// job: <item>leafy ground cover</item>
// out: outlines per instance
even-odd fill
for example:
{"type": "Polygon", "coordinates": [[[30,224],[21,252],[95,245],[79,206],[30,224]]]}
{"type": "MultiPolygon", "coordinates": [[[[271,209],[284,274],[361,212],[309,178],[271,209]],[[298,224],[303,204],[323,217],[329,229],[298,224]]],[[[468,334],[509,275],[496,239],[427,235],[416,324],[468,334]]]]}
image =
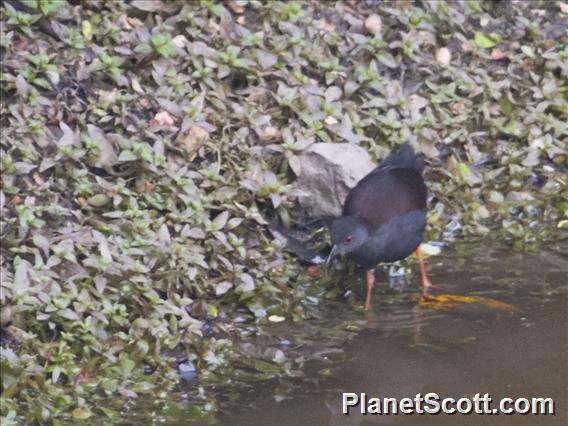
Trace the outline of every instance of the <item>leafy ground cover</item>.
{"type": "MultiPolygon", "coordinates": [[[[431,239],[468,238],[495,233],[522,249],[559,236],[567,226],[566,168],[568,51],[566,36],[568,5],[564,2],[275,2],[244,1],[214,2],[12,0],[2,3],[0,20],[1,90],[1,302],[3,306],[1,423],[56,422],[104,415],[111,421],[120,412],[95,406],[97,398],[125,399],[169,389],[180,377],[170,351],[180,349],[204,382],[232,373],[242,323],[306,319],[325,293],[267,229],[272,220],[294,225],[298,215],[288,189],[299,171],[297,156],[312,142],[350,142],[362,145],[378,160],[399,143],[415,141],[426,155],[431,193],[429,231],[431,239]]],[[[267,356],[262,374],[277,375],[287,368],[280,353],[267,356]]]]}

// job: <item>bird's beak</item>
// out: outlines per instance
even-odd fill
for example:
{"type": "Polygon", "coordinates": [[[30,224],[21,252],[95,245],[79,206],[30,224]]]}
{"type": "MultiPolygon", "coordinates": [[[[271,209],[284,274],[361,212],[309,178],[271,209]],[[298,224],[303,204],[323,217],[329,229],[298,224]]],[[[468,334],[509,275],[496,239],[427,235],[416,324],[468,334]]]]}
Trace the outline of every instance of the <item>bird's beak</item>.
{"type": "Polygon", "coordinates": [[[328,265],[339,255],[337,245],[333,245],[330,253],[326,261],[325,266],[328,267],[328,265]]]}

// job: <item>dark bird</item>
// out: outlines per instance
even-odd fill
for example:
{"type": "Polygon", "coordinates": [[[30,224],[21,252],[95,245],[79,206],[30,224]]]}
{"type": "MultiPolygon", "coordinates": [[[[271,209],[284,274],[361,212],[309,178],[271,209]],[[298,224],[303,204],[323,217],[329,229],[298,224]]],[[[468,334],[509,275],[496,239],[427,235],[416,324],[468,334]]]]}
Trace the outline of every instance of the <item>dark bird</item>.
{"type": "Polygon", "coordinates": [[[342,215],[333,222],[331,229],[331,238],[333,245],[327,263],[339,256],[346,256],[367,270],[366,277],[367,288],[365,309],[371,309],[371,293],[375,279],[373,270],[377,263],[388,263],[404,259],[416,250],[421,270],[421,280],[423,288],[431,286],[425,270],[423,258],[419,246],[423,239],[426,222],[427,189],[422,176],[424,165],[422,160],[417,157],[409,144],[402,144],[397,151],[391,153],[372,171],[361,180],[349,193],[344,203],[342,215]]]}

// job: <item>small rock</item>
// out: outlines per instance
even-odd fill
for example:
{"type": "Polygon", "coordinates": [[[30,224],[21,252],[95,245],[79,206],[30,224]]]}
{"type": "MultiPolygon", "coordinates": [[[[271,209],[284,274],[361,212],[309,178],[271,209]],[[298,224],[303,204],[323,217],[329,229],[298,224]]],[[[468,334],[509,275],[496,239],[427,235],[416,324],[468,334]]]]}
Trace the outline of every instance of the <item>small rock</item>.
{"type": "Polygon", "coordinates": [[[380,16],[376,14],[371,14],[365,21],[365,27],[367,31],[371,34],[375,34],[380,33],[382,26],[382,20],[380,16]]]}
{"type": "Polygon", "coordinates": [[[281,138],[281,134],[280,130],[276,127],[272,126],[267,126],[267,127],[263,129],[260,133],[260,139],[263,141],[271,141],[276,140],[281,138]]]}
{"type": "Polygon", "coordinates": [[[12,310],[11,305],[6,304],[0,308],[0,325],[3,327],[9,325],[12,321],[12,310]]]}
{"type": "Polygon", "coordinates": [[[286,320],[286,318],[282,316],[276,315],[271,315],[268,317],[268,321],[278,323],[278,322],[282,322],[286,320]]]}
{"type": "Polygon", "coordinates": [[[342,205],[350,189],[355,186],[357,182],[377,166],[365,149],[352,143],[316,143],[298,155],[301,172],[290,193],[297,197],[298,203],[304,214],[309,217],[318,218],[337,216],[341,214],[342,205]]]}
{"type": "Polygon", "coordinates": [[[197,377],[197,369],[193,363],[188,360],[179,364],[178,365],[178,370],[182,379],[187,381],[192,380],[197,377]]]}
{"type": "Polygon", "coordinates": [[[177,35],[172,39],[172,43],[179,49],[181,49],[183,48],[189,43],[186,37],[182,35],[177,35]]]}
{"type": "Polygon", "coordinates": [[[436,60],[440,65],[444,66],[444,67],[449,65],[451,61],[451,53],[449,49],[444,47],[443,47],[436,50],[436,60]]]}

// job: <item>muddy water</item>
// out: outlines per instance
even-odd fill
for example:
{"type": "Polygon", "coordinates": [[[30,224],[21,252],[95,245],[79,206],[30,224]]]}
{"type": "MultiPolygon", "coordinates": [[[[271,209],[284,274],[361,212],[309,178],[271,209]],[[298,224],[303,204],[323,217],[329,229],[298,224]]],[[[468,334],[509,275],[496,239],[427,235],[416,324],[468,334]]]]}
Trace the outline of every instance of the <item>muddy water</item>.
{"type": "Polygon", "coordinates": [[[432,279],[436,285],[429,299],[421,300],[417,286],[405,290],[405,297],[393,297],[393,291],[383,286],[373,311],[367,315],[354,311],[352,305],[336,303],[318,323],[328,321],[332,328],[341,317],[359,330],[350,342],[334,346],[322,345],[328,351],[321,354],[321,361],[306,365],[306,377],[300,380],[301,386],[280,389],[276,384],[258,385],[243,394],[238,404],[222,408],[219,420],[221,424],[274,425],[315,424],[320,425],[365,424],[454,424],[459,421],[468,424],[568,424],[568,266],[566,243],[552,245],[536,253],[512,253],[505,247],[496,248],[488,245],[472,245],[445,252],[438,262],[431,265],[432,279]],[[418,393],[435,392],[442,396],[460,397],[488,393],[494,399],[505,397],[553,397],[556,403],[557,415],[544,417],[524,416],[362,416],[354,408],[348,417],[341,413],[341,392],[365,393],[370,397],[413,397],[418,393]],[[449,301],[440,295],[474,296],[470,299],[455,297],[449,301]]]}
{"type": "MultiPolygon", "coordinates": [[[[375,287],[373,311],[366,313],[359,309],[360,299],[324,301],[317,318],[296,324],[286,322],[261,328],[260,334],[242,343],[252,351],[280,353],[292,361],[288,373],[267,381],[240,380],[235,376],[230,384],[205,390],[204,400],[214,399],[218,411],[210,421],[231,425],[353,425],[379,424],[408,425],[492,424],[567,425],[568,419],[568,241],[545,246],[537,253],[513,253],[507,247],[488,244],[472,244],[456,246],[431,259],[429,267],[435,288],[427,295],[421,294],[415,273],[408,286],[389,288],[384,282],[375,287]],[[457,398],[488,393],[494,401],[504,397],[550,397],[555,400],[556,416],[491,416],[487,415],[387,416],[360,415],[359,408],[351,409],[349,417],[341,413],[342,392],[365,393],[370,397],[414,398],[416,394],[434,392],[443,397],[457,398]]],[[[186,424],[192,402],[183,398],[187,390],[182,389],[178,395],[171,395],[176,408],[153,418],[164,424],[186,424]]],[[[364,295],[364,290],[352,282],[355,291],[364,295]]]]}

